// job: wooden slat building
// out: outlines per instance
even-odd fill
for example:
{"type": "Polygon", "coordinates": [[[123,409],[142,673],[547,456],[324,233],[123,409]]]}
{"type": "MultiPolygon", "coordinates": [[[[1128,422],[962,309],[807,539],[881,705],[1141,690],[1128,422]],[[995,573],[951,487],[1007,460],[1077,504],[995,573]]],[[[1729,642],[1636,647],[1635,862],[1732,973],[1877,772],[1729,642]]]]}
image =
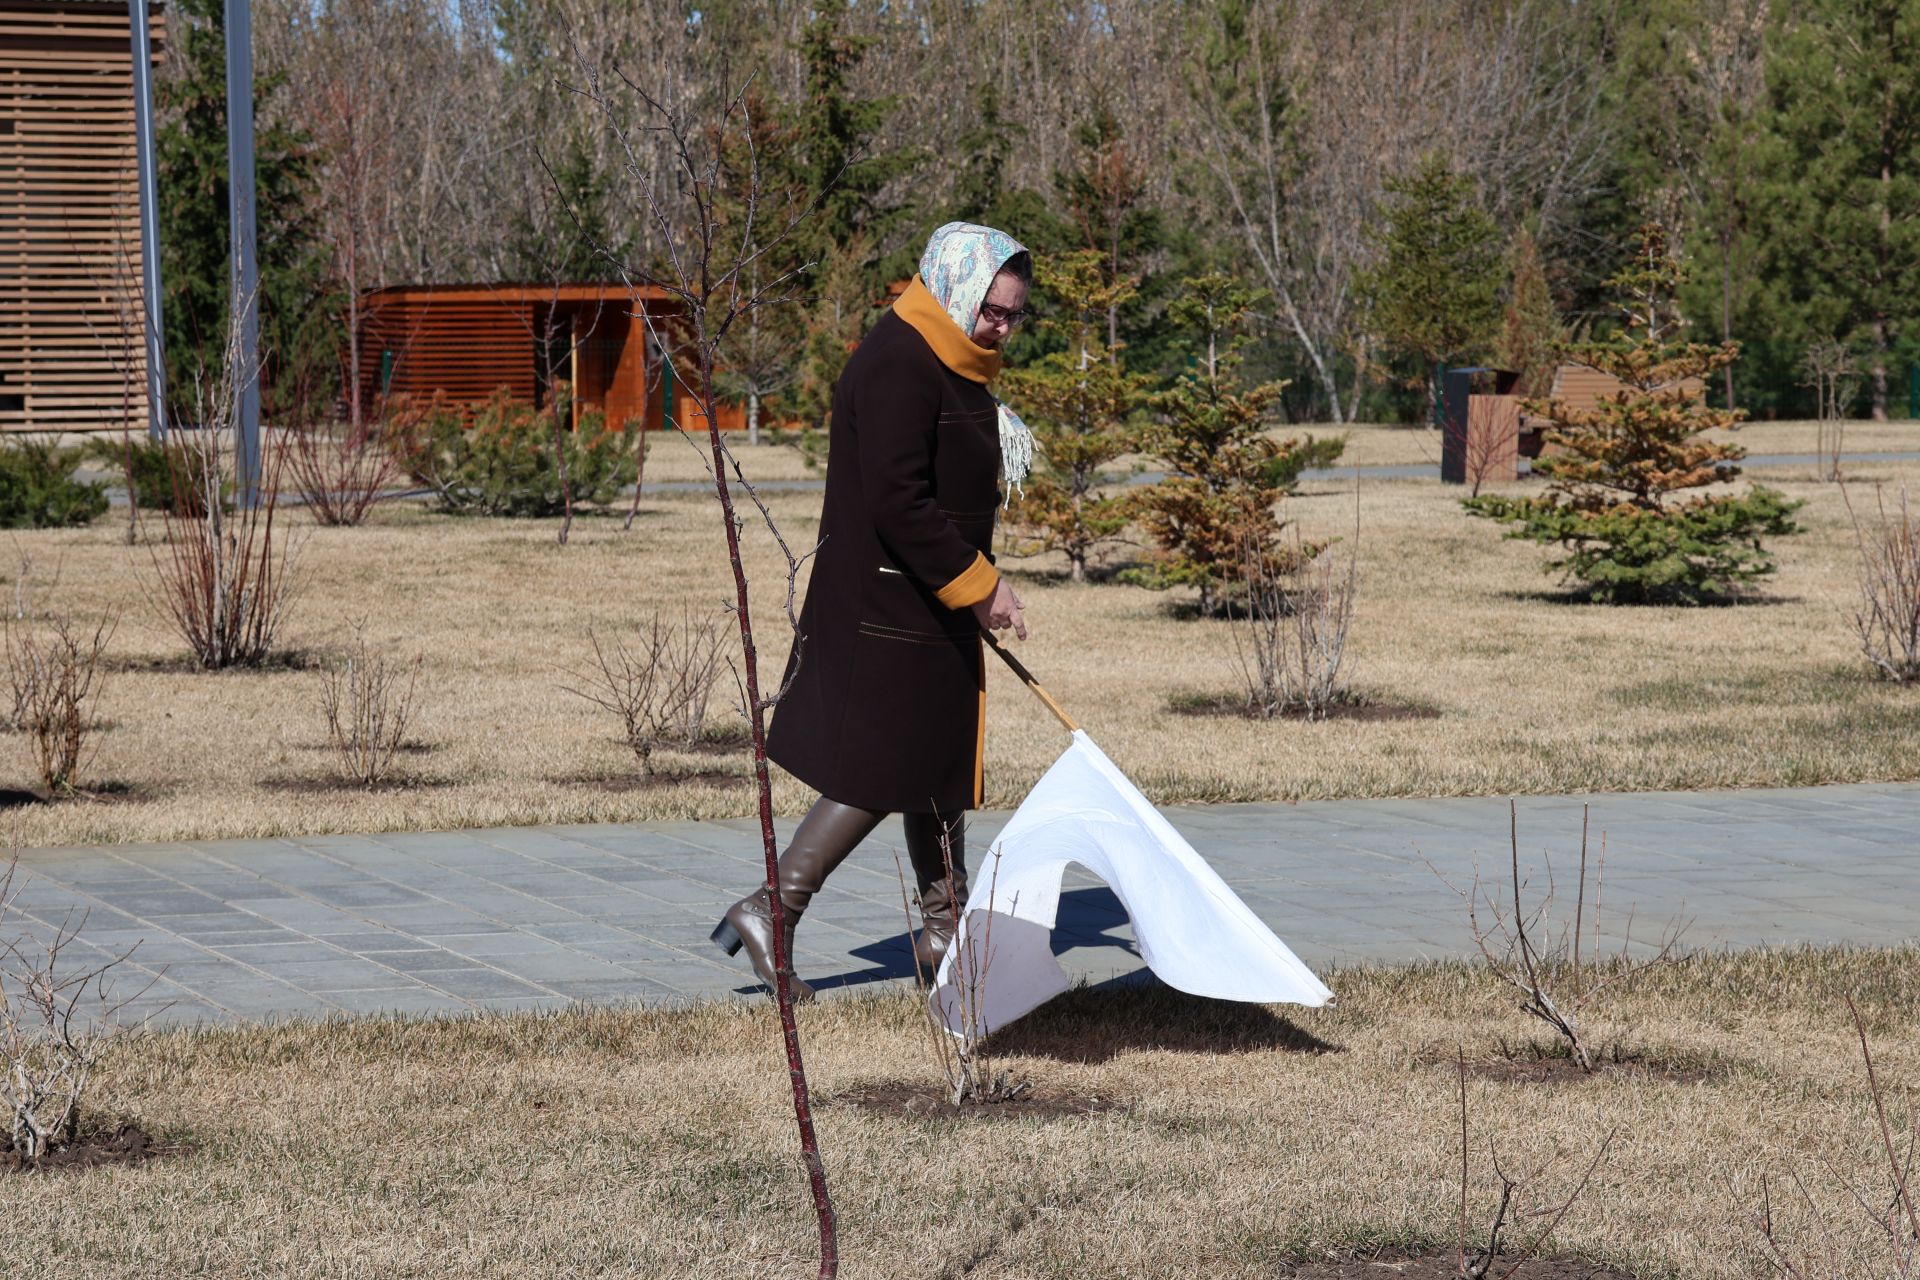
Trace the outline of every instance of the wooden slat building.
{"type": "MultiPolygon", "coordinates": [[[[129,7],[121,0],[0,0],[0,430],[73,430],[145,423],[147,412],[129,7]]],[[[164,21],[156,3],[151,18],[151,40],[156,65],[163,47],[164,21]]]]}
{"type": "MultiPolygon", "coordinates": [[[[656,329],[671,332],[676,303],[666,291],[608,284],[482,285],[449,284],[394,286],[362,294],[357,380],[363,408],[399,399],[420,403],[437,396],[470,412],[502,390],[519,402],[543,406],[552,392],[548,374],[573,384],[574,427],[585,412],[600,411],[611,428],[633,421],[649,430],[666,426],[666,404],[674,402],[681,426],[698,431],[706,424],[692,420],[691,389],[678,380],[670,390],[662,376],[660,357],[641,312],[654,317],[656,329]]],[[[721,428],[733,431],[744,424],[740,406],[720,405],[721,428]]]]}

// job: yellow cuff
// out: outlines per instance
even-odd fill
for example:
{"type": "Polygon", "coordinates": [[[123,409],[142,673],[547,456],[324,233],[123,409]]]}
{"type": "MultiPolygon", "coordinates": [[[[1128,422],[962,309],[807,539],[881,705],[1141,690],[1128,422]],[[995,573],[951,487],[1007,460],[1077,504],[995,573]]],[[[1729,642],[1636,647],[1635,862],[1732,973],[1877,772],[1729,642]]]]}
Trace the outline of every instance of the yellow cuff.
{"type": "Polygon", "coordinates": [[[998,585],[999,575],[983,554],[977,552],[973,563],[954,579],[935,591],[940,602],[950,609],[957,610],[990,598],[998,585]]]}

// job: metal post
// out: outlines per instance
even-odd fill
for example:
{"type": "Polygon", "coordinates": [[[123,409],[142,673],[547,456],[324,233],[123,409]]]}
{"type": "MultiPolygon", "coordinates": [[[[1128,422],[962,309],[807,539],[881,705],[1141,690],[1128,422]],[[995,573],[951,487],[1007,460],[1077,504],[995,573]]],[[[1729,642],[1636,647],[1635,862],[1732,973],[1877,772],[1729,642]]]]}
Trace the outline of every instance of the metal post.
{"type": "Polygon", "coordinates": [[[253,95],[250,0],[225,0],[225,25],[231,246],[237,322],[234,421],[237,501],[250,508],[258,505],[260,484],[258,286],[256,247],[253,95]]]}
{"type": "Polygon", "coordinates": [[[136,144],[142,266],[143,314],[149,407],[149,434],[156,439],[166,435],[162,315],[162,287],[153,142],[150,25],[148,0],[130,0],[132,58],[135,102],[136,144]]]}

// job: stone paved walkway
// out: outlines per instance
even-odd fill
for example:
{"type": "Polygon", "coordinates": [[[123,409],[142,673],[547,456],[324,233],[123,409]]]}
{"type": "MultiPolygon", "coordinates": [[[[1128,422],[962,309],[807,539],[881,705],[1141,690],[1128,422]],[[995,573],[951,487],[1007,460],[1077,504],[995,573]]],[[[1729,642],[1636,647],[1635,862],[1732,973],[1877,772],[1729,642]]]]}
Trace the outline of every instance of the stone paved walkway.
{"type": "MultiPolygon", "coordinates": [[[[127,981],[158,980],[130,1014],[169,1023],[389,1011],[415,1014],[559,1006],[573,1000],[669,1002],[755,993],[745,962],[724,960],[706,940],[718,912],[761,877],[754,824],[734,821],[528,828],[23,851],[26,926],[44,932],[70,911],[86,912],[82,955],[93,958],[139,943],[127,981]]],[[[1862,785],[1811,789],[1594,796],[1594,849],[1605,831],[1604,927],[1614,937],[1632,909],[1639,939],[1677,915],[1693,918],[1685,942],[1694,947],[1795,943],[1891,944],[1920,936],[1920,785],[1862,785]]],[[[1478,856],[1495,875],[1506,862],[1507,805],[1502,799],[1423,799],[1174,808],[1166,816],[1312,967],[1463,955],[1471,949],[1462,909],[1434,872],[1464,884],[1478,856]]],[[[911,979],[893,851],[901,846],[897,822],[887,823],[837,874],[800,929],[797,963],[808,980],[828,989],[911,979]]],[[[1096,982],[1140,970],[1123,912],[1103,884],[1070,877],[1055,942],[1069,970],[1096,982]]],[[[1519,801],[1522,856],[1550,852],[1564,884],[1579,843],[1580,798],[1532,798],[1519,801]]],[[[969,845],[984,850],[1006,814],[976,814],[969,845]]]]}

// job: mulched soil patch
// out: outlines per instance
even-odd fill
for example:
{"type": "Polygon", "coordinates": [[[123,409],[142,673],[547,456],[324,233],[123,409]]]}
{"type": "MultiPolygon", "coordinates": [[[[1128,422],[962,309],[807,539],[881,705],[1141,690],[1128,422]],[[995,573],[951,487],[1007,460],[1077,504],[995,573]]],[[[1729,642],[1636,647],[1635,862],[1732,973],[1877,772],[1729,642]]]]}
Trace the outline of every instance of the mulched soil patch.
{"type": "Polygon", "coordinates": [[[553,779],[557,783],[591,788],[617,794],[652,791],[692,783],[726,786],[744,785],[753,780],[748,776],[729,772],[712,770],[679,771],[659,770],[649,775],[633,774],[605,776],[601,775],[578,775],[553,779]]]}
{"type": "Polygon", "coordinates": [[[109,655],[102,658],[101,665],[110,672],[195,675],[254,674],[293,671],[315,671],[327,666],[329,655],[321,651],[297,650],[272,651],[258,664],[245,664],[219,669],[203,668],[189,655],[109,655]]]}
{"type": "MultiPolygon", "coordinates": [[[[1457,1280],[1459,1273],[1456,1251],[1450,1249],[1416,1255],[1394,1253],[1336,1261],[1318,1261],[1295,1264],[1279,1273],[1294,1280],[1451,1280],[1457,1280]]],[[[1641,1280],[1633,1274],[1575,1258],[1537,1257],[1526,1260],[1516,1275],[1527,1280],[1641,1280]]],[[[1503,1255],[1489,1268],[1488,1275],[1500,1276],[1520,1258],[1503,1255]]]]}
{"type": "MultiPolygon", "coordinates": [[[[1441,711],[1431,707],[1386,703],[1359,699],[1332,705],[1318,718],[1323,721],[1380,722],[1433,720],[1441,718],[1441,711]]],[[[1248,708],[1244,695],[1221,694],[1180,696],[1169,701],[1168,710],[1177,715],[1263,719],[1248,708]]],[[[1272,718],[1291,721],[1308,721],[1303,709],[1289,708],[1272,718]]]]}
{"type": "Polygon", "coordinates": [[[159,792],[127,782],[110,780],[79,788],[71,792],[53,796],[39,789],[0,789],[0,810],[54,803],[133,803],[156,798],[159,792]]]}
{"type": "Polygon", "coordinates": [[[700,738],[690,743],[671,743],[661,749],[677,753],[701,755],[724,756],[750,750],[752,745],[751,730],[745,724],[711,727],[704,731],[700,738]]]}
{"type": "Polygon", "coordinates": [[[78,1142],[49,1153],[35,1165],[29,1166],[17,1152],[0,1156],[0,1175],[75,1171],[105,1166],[138,1165],[159,1158],[184,1154],[192,1149],[191,1144],[160,1144],[136,1124],[123,1124],[111,1132],[82,1137],[78,1142]]]}
{"type": "MultiPolygon", "coordinates": [[[[1629,1076],[1680,1084],[1696,1084],[1726,1077],[1728,1064],[1667,1059],[1648,1052],[1625,1049],[1617,1045],[1594,1051],[1594,1071],[1584,1072],[1568,1054],[1530,1043],[1505,1047],[1495,1056],[1469,1057],[1464,1065],[1469,1078],[1505,1082],[1580,1082],[1603,1077],[1629,1076]]],[[[1459,1069],[1454,1050],[1436,1050],[1428,1061],[1451,1072],[1459,1069]]]]}
{"type": "Polygon", "coordinates": [[[404,793],[459,785],[455,778],[407,775],[386,779],[369,786],[341,776],[316,776],[269,778],[259,784],[265,788],[286,793],[326,795],[346,793],[375,794],[404,793]]]}
{"type": "Polygon", "coordinates": [[[827,1099],[832,1105],[849,1107],[885,1116],[917,1119],[1002,1120],[1091,1116],[1123,1109],[1126,1103],[1115,1097],[1076,1093],[1054,1088],[1033,1088],[1005,1101],[969,1103],[956,1108],[939,1088],[920,1083],[882,1082],[857,1088],[827,1099]]]}

